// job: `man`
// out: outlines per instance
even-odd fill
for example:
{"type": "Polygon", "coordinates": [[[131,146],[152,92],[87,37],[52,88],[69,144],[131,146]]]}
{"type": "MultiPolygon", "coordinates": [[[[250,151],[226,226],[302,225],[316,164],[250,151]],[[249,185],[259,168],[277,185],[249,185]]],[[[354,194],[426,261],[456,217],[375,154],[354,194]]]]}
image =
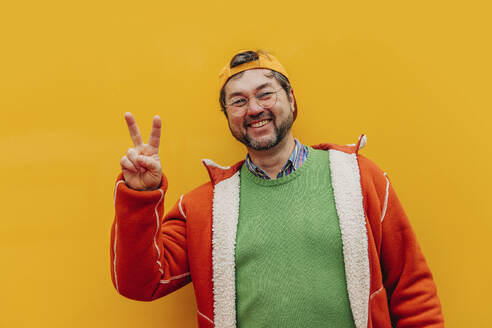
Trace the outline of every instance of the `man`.
{"type": "Polygon", "coordinates": [[[341,146],[328,143],[309,148],[293,137],[291,128],[297,114],[296,101],[285,70],[275,57],[263,51],[247,51],[236,55],[220,74],[220,101],[232,135],[247,147],[246,159],[230,167],[222,167],[209,160],[203,160],[211,178],[209,182],[182,196],[163,218],[163,199],[168,182],[162,173],[158,153],[161,124],[159,117],[155,116],[149,143],[144,145],[132,114],[125,116],[134,145],[121,160],[122,172],[117,181],[115,193],[116,213],[111,236],[111,271],[114,284],[120,294],[133,299],[149,301],[163,296],[193,281],[197,302],[199,327],[443,327],[443,320],[434,282],[406,216],[386,175],[372,162],[358,153],[366,139],[362,135],[356,145],[341,146]]]}

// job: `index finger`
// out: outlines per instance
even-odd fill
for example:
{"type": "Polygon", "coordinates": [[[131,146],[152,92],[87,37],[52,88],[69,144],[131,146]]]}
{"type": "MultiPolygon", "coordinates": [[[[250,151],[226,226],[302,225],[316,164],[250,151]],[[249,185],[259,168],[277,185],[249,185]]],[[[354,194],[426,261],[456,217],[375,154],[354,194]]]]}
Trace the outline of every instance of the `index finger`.
{"type": "Polygon", "coordinates": [[[161,120],[159,116],[155,115],[153,119],[152,129],[150,135],[148,144],[153,147],[158,148],[159,148],[161,132],[161,120]]]}
{"type": "Polygon", "coordinates": [[[129,130],[129,132],[135,146],[139,146],[143,144],[143,141],[141,136],[137,125],[135,120],[133,116],[130,112],[126,112],[124,116],[129,130]]]}

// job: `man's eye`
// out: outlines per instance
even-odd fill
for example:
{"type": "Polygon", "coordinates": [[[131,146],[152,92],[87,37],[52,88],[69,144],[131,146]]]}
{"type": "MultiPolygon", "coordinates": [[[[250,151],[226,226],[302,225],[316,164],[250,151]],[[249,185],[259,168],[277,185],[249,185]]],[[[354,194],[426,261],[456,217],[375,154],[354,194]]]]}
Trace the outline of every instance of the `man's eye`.
{"type": "Polygon", "coordinates": [[[233,106],[244,106],[247,102],[247,100],[243,98],[244,99],[239,99],[235,100],[230,104],[233,106]]]}
{"type": "Polygon", "coordinates": [[[271,97],[273,93],[274,92],[265,92],[257,95],[257,99],[267,99],[271,97]]]}

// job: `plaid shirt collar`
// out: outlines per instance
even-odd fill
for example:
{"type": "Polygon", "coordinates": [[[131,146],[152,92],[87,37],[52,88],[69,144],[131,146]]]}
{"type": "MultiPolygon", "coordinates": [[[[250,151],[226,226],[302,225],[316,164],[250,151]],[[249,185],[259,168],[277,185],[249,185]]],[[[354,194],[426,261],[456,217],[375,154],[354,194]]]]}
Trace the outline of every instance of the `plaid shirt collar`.
{"type": "MultiPolygon", "coordinates": [[[[295,147],[291,155],[288,159],[286,163],[278,174],[276,178],[279,178],[287,175],[293,172],[301,166],[307,157],[308,151],[307,146],[303,145],[295,138],[295,147]]],[[[271,179],[265,172],[254,164],[250,157],[248,153],[246,157],[245,163],[247,167],[253,175],[266,180],[271,179]]]]}

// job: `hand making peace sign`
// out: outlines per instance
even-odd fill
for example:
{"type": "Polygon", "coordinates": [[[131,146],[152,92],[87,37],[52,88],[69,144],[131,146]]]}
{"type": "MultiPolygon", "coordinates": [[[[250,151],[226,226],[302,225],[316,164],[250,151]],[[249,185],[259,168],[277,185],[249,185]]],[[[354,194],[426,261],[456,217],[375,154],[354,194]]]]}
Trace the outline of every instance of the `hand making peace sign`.
{"type": "Polygon", "coordinates": [[[161,131],[161,121],[159,116],[154,116],[152,128],[148,144],[144,144],[134,117],[128,111],[125,115],[125,119],[128,126],[129,132],[135,146],[134,148],[129,148],[126,155],[121,158],[120,162],[126,184],[131,188],[137,190],[154,190],[160,187],[162,175],[161,163],[158,154],[161,131]]]}

